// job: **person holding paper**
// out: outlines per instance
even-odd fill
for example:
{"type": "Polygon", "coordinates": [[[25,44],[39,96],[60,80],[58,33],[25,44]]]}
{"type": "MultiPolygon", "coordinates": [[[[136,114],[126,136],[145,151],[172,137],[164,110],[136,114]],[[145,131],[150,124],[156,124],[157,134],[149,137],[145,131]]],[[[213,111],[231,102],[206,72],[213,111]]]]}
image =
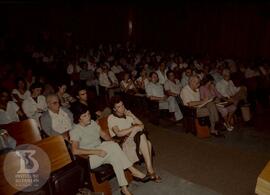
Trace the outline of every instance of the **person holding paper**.
{"type": "Polygon", "coordinates": [[[209,116],[210,122],[211,123],[210,130],[212,135],[217,136],[221,136],[221,135],[215,128],[215,123],[219,121],[219,117],[217,109],[215,103],[208,98],[201,100],[199,89],[200,85],[200,79],[196,76],[191,76],[189,79],[188,84],[181,90],[180,95],[184,105],[186,106],[195,107],[197,111],[197,117],[202,117],[209,116]]]}
{"type": "Polygon", "coordinates": [[[221,101],[221,99],[225,99],[225,97],[224,97],[218,92],[213,83],[214,82],[214,78],[210,75],[206,75],[202,81],[202,84],[200,88],[200,95],[201,99],[214,98],[215,98],[215,100],[217,107],[218,110],[222,116],[224,120],[224,125],[228,131],[232,131],[234,127],[233,126],[233,116],[236,109],[236,107],[231,101],[231,104],[227,104],[230,103],[228,99],[225,103],[225,104],[220,103],[221,101]]]}

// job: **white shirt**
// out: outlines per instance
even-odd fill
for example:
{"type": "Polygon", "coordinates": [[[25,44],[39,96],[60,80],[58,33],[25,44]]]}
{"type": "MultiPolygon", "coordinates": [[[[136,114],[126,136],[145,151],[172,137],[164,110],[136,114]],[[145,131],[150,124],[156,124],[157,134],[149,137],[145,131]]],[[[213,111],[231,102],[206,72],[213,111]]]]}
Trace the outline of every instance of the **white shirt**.
{"type": "Polygon", "coordinates": [[[147,96],[163,97],[165,96],[163,86],[161,84],[157,83],[149,82],[147,86],[146,84],[146,88],[145,88],[147,96]]]}
{"type": "Polygon", "coordinates": [[[175,83],[169,80],[166,80],[164,86],[164,88],[166,91],[170,91],[179,95],[182,87],[181,88],[181,84],[179,80],[177,79],[175,79],[175,83]]]}
{"type": "Polygon", "coordinates": [[[111,68],[111,71],[116,74],[117,74],[124,71],[122,67],[119,65],[115,66],[114,64],[111,68]]]}
{"type": "Polygon", "coordinates": [[[163,73],[159,70],[157,70],[156,73],[158,74],[159,82],[159,83],[163,85],[167,79],[166,72],[167,74],[168,69],[165,69],[165,72],[163,76],[163,73]]]}
{"type": "Polygon", "coordinates": [[[131,127],[133,122],[133,118],[129,116],[126,116],[126,118],[122,118],[116,117],[112,114],[108,117],[108,124],[109,132],[111,136],[112,137],[116,135],[113,130],[112,128],[116,126],[120,129],[119,130],[127,129],[131,127]]]}
{"type": "Polygon", "coordinates": [[[19,120],[18,114],[17,113],[19,109],[18,105],[14,102],[13,101],[9,101],[7,104],[7,106],[6,110],[0,109],[0,124],[7,124],[13,122],[18,122],[19,120]]]}
{"type": "Polygon", "coordinates": [[[80,66],[77,65],[75,66],[76,70],[74,70],[74,68],[73,64],[69,64],[67,68],[67,74],[71,75],[71,74],[80,72],[81,70],[80,66]]]}
{"type": "Polygon", "coordinates": [[[182,75],[181,82],[181,84],[183,87],[187,85],[188,84],[189,76],[188,78],[184,72],[182,75]]]}
{"type": "Polygon", "coordinates": [[[111,84],[109,80],[109,77],[113,83],[117,83],[118,85],[118,81],[115,75],[111,70],[110,72],[109,70],[108,75],[107,74],[102,72],[102,73],[99,74],[99,84],[104,87],[108,88],[112,85],[111,84]]]}
{"type": "Polygon", "coordinates": [[[258,76],[260,76],[260,73],[258,71],[250,69],[251,68],[247,68],[245,71],[245,78],[250,78],[258,76]]]}
{"type": "MultiPolygon", "coordinates": [[[[149,81],[146,77],[143,82],[144,82],[144,89],[145,87],[149,82],[149,81]]],[[[141,76],[135,81],[142,82],[142,77],[141,76]]]]}
{"type": "Polygon", "coordinates": [[[36,120],[39,124],[39,117],[41,116],[41,112],[38,112],[38,108],[44,110],[42,111],[46,111],[47,109],[47,104],[44,96],[43,95],[39,95],[37,99],[37,103],[32,97],[30,97],[23,101],[22,106],[22,108],[24,112],[28,118],[32,118],[36,120]]]}
{"type": "Polygon", "coordinates": [[[232,81],[232,80],[227,81],[223,79],[221,80],[220,81],[216,83],[216,88],[221,95],[225,97],[230,97],[235,95],[240,89],[240,87],[236,87],[232,81]]]}
{"type": "MultiPolygon", "coordinates": [[[[26,90],[24,94],[21,94],[17,89],[13,89],[12,92],[12,94],[14,94],[18,95],[18,97],[24,100],[30,97],[31,95],[30,91],[28,90],[26,90]]],[[[17,101],[14,97],[13,100],[14,102],[18,102],[17,101]]]]}
{"type": "Polygon", "coordinates": [[[50,117],[51,115],[52,123],[52,129],[57,132],[61,134],[68,131],[72,129],[72,122],[69,117],[67,113],[65,112],[60,108],[59,112],[58,114],[53,112],[50,109],[49,112],[50,117]]]}
{"type": "Polygon", "coordinates": [[[188,64],[186,63],[181,63],[180,65],[179,63],[179,68],[182,69],[189,67],[188,66],[188,64]]]}
{"type": "Polygon", "coordinates": [[[184,87],[183,88],[180,93],[180,96],[183,102],[183,104],[187,106],[189,102],[198,101],[200,101],[200,96],[199,89],[196,89],[196,91],[192,90],[189,85],[187,85],[184,87]]]}
{"type": "MultiPolygon", "coordinates": [[[[163,97],[165,96],[164,91],[164,89],[162,85],[158,83],[149,82],[145,89],[147,96],[163,97]]],[[[165,99],[165,101],[160,101],[159,104],[159,109],[168,109],[168,103],[165,99]]]]}

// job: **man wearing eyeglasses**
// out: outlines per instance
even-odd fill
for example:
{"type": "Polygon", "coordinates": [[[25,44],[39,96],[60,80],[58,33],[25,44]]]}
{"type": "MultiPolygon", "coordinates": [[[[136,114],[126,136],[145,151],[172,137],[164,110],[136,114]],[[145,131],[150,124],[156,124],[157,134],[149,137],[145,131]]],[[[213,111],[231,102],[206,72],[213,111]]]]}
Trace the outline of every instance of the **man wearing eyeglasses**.
{"type": "Polygon", "coordinates": [[[71,112],[66,108],[65,107],[61,107],[59,103],[59,99],[57,95],[55,94],[51,94],[46,97],[46,101],[48,106],[48,110],[41,115],[40,119],[41,127],[45,132],[48,136],[58,135],[60,134],[64,136],[64,138],[68,138],[67,135],[68,135],[68,131],[72,129],[73,123],[73,116],[71,112]]]}

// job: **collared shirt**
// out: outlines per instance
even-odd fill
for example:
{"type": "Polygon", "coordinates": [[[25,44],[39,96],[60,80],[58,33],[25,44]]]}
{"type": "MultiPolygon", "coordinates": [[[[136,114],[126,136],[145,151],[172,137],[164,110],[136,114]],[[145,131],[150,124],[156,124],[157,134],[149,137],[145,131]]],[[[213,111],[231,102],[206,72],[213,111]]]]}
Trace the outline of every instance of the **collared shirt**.
{"type": "Polygon", "coordinates": [[[146,84],[146,90],[145,88],[147,96],[163,97],[165,96],[164,91],[164,89],[162,85],[158,83],[149,82],[147,86],[146,84]]]}
{"type": "Polygon", "coordinates": [[[73,129],[70,132],[70,140],[73,141],[78,141],[79,143],[79,148],[84,149],[92,149],[97,147],[101,144],[100,135],[100,127],[95,121],[91,120],[91,123],[88,125],[84,127],[79,124],[75,125],[73,129]]]}
{"type": "Polygon", "coordinates": [[[124,117],[126,118],[121,118],[113,115],[112,113],[108,118],[108,122],[109,132],[111,136],[112,137],[116,135],[113,130],[112,128],[116,126],[118,127],[120,131],[126,129],[130,128],[132,125],[133,121],[134,121],[132,117],[128,116],[124,117]]]}
{"type": "Polygon", "coordinates": [[[69,117],[67,113],[65,112],[60,108],[59,112],[57,113],[55,113],[50,110],[49,111],[49,115],[51,116],[52,122],[52,129],[57,132],[61,134],[68,131],[72,129],[72,122],[69,117]]]}
{"type": "Polygon", "coordinates": [[[168,70],[169,69],[165,69],[164,74],[158,69],[156,72],[158,74],[159,82],[159,83],[163,85],[165,82],[167,78],[166,74],[168,70]]]}
{"type": "Polygon", "coordinates": [[[30,97],[23,101],[22,106],[22,108],[27,117],[32,118],[37,120],[38,123],[38,118],[42,115],[40,114],[42,113],[38,112],[38,109],[45,111],[47,110],[47,105],[45,97],[43,95],[39,95],[37,99],[37,103],[32,97],[30,97]]]}
{"type": "Polygon", "coordinates": [[[189,102],[198,101],[200,101],[200,96],[199,89],[196,89],[196,91],[192,90],[189,85],[186,85],[181,91],[180,96],[182,100],[184,105],[188,105],[189,102]]]}
{"type": "Polygon", "coordinates": [[[111,80],[113,83],[117,83],[118,85],[118,81],[115,75],[111,70],[110,72],[109,70],[108,75],[106,73],[102,73],[102,71],[99,75],[99,84],[102,86],[107,88],[111,86],[111,82],[109,81],[111,80]],[[110,77],[110,80],[109,79],[110,77]]]}
{"type": "Polygon", "coordinates": [[[11,101],[9,101],[7,105],[7,106],[6,110],[2,109],[0,109],[0,124],[7,124],[13,122],[18,122],[19,120],[18,114],[17,113],[19,109],[19,108],[15,102],[11,101]]]}
{"type": "MultiPolygon", "coordinates": [[[[18,97],[24,100],[30,97],[31,95],[30,91],[28,90],[26,90],[24,94],[21,94],[17,89],[13,89],[12,92],[12,94],[14,94],[18,95],[18,97]]],[[[17,102],[15,98],[12,99],[14,100],[12,101],[17,102]]]]}
{"type": "Polygon", "coordinates": [[[227,81],[223,79],[221,80],[220,81],[216,83],[216,88],[221,95],[225,97],[230,97],[235,95],[240,89],[240,87],[236,87],[232,81],[232,80],[227,81]]]}
{"type": "Polygon", "coordinates": [[[164,87],[166,91],[170,91],[179,95],[182,87],[180,81],[177,79],[175,79],[175,82],[173,82],[170,80],[166,80],[164,86],[164,87]]]}

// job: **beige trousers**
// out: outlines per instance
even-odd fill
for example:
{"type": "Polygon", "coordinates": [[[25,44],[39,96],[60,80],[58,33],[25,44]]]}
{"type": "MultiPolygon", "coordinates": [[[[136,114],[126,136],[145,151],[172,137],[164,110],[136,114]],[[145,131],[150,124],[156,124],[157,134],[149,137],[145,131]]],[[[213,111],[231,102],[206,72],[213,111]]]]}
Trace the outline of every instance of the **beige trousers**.
{"type": "Polygon", "coordinates": [[[210,127],[213,132],[215,129],[215,123],[219,121],[219,116],[216,106],[214,102],[209,102],[209,103],[205,105],[205,106],[201,108],[197,108],[197,117],[202,117],[209,116],[210,124],[211,122],[211,127],[210,127]]]}
{"type": "Polygon", "coordinates": [[[131,162],[128,159],[118,144],[112,141],[106,141],[101,143],[101,145],[97,147],[97,149],[101,149],[107,152],[107,154],[105,157],[101,157],[96,155],[90,155],[90,167],[93,169],[103,164],[111,164],[113,168],[116,175],[117,181],[118,179],[119,186],[124,186],[128,185],[124,172],[124,170],[132,166],[131,162]]]}

